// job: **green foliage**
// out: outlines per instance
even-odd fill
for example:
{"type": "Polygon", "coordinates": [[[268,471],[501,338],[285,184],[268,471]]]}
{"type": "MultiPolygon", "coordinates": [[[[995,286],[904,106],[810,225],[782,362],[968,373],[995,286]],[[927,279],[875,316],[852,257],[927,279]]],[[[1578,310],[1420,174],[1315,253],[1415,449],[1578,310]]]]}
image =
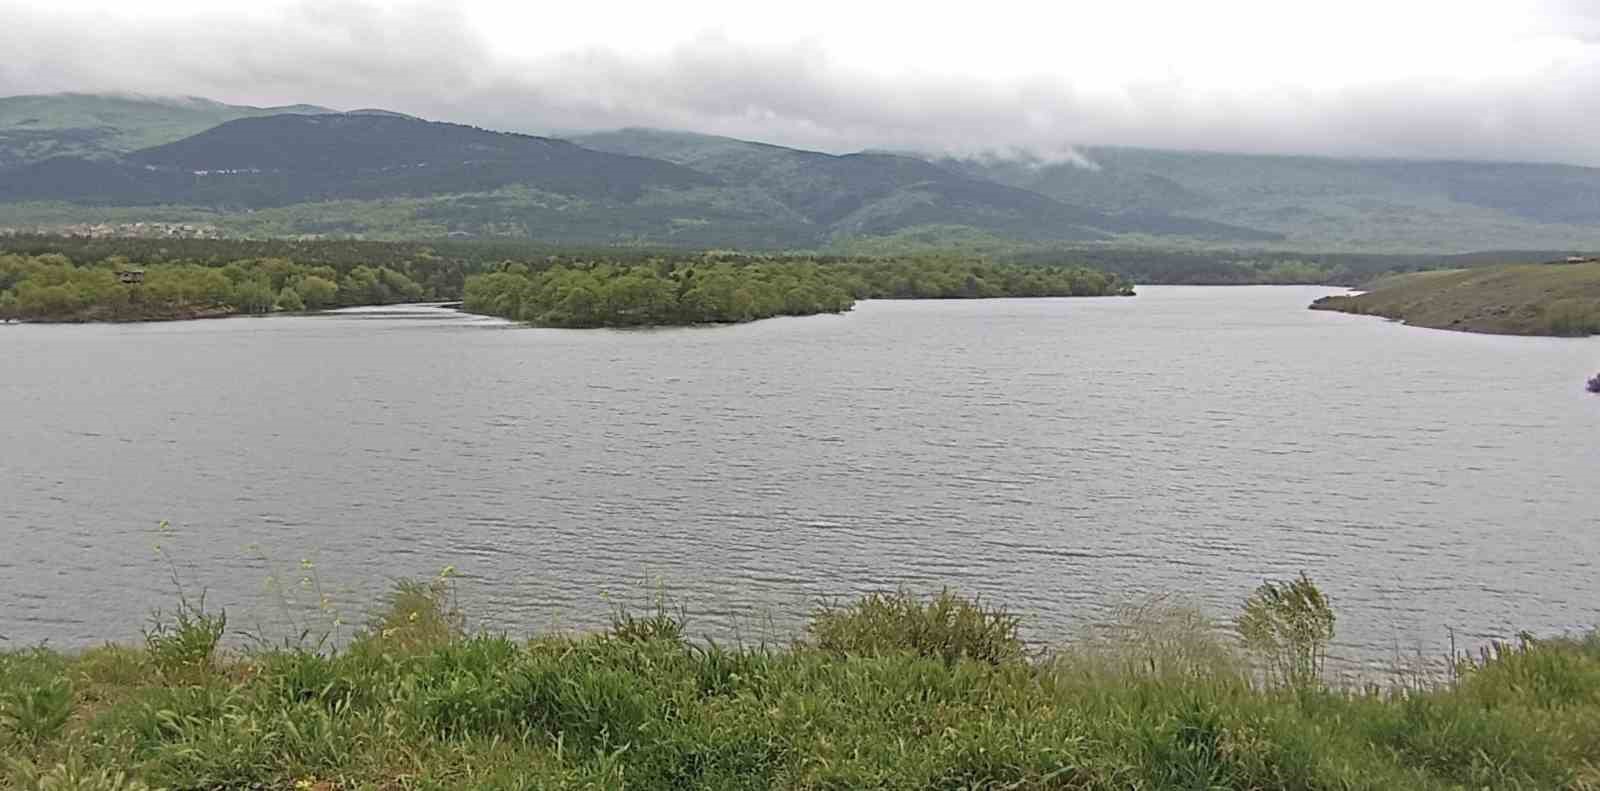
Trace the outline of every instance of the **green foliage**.
{"type": "Polygon", "coordinates": [[[967,599],[947,589],[924,600],[905,590],[890,594],[874,593],[843,606],[825,605],[812,615],[807,631],[812,644],[829,653],[873,656],[903,652],[947,661],[970,660],[998,664],[1026,659],[1026,647],[1019,635],[1020,618],[1001,607],[989,607],[977,598],[967,599]]]}
{"type": "Polygon", "coordinates": [[[1233,679],[1235,671],[1242,666],[1234,641],[1226,637],[1222,626],[1195,605],[1182,603],[1164,595],[1115,607],[1112,617],[1087,629],[1085,633],[1058,650],[1052,659],[1081,672],[1110,675],[1124,675],[1166,679],[1181,683],[1196,680],[1233,679]]]}
{"type": "Polygon", "coordinates": [[[673,609],[664,594],[657,594],[650,609],[641,614],[636,614],[624,605],[615,606],[611,615],[609,634],[616,639],[626,641],[662,641],[681,644],[685,641],[687,622],[686,611],[680,606],[673,609]]]}
{"type": "Polygon", "coordinates": [[[909,260],[829,261],[796,257],[744,258],[708,254],[698,259],[663,258],[630,266],[608,263],[558,264],[535,271],[516,264],[501,271],[469,277],[464,294],[464,309],[547,326],[586,327],[741,322],[781,315],[807,315],[849,310],[856,299],[976,298],[1014,296],[1098,296],[1131,294],[1131,286],[1113,274],[1076,267],[1030,267],[937,259],[909,260]]]}
{"type": "Polygon", "coordinates": [[[269,313],[274,307],[276,296],[269,283],[257,280],[249,280],[237,284],[233,289],[227,301],[239,312],[249,314],[269,313]]]}
{"type": "Polygon", "coordinates": [[[1454,668],[1461,679],[1461,694],[1488,708],[1519,703],[1540,708],[1551,708],[1600,705],[1600,638],[1600,632],[1593,632],[1582,638],[1561,638],[1540,640],[1524,633],[1513,643],[1495,641],[1482,649],[1476,657],[1462,657],[1454,668]]]}
{"type": "Polygon", "coordinates": [[[431,581],[398,583],[374,618],[374,630],[343,650],[274,649],[220,658],[206,675],[153,673],[155,649],[96,649],[74,657],[44,650],[0,652],[0,694],[51,690],[26,738],[7,719],[0,727],[0,787],[24,789],[375,788],[1018,789],[1323,789],[1593,788],[1600,778],[1600,636],[1494,645],[1461,666],[1459,679],[1392,695],[1371,691],[1276,690],[1254,685],[1249,668],[1232,660],[1206,619],[1188,608],[1159,601],[1128,609],[1108,628],[1039,662],[1024,656],[1011,615],[949,593],[934,597],[878,596],[820,612],[816,622],[835,637],[824,651],[817,636],[788,650],[691,647],[681,641],[682,620],[662,603],[603,635],[543,636],[526,641],[465,633],[445,573],[431,581]]]}
{"type": "Polygon", "coordinates": [[[291,286],[285,286],[278,294],[274,305],[278,310],[292,312],[302,311],[306,309],[305,301],[297,290],[291,286]]]}
{"type": "Polygon", "coordinates": [[[155,666],[162,674],[174,677],[192,677],[207,674],[213,669],[218,646],[226,630],[227,619],[225,610],[213,613],[205,611],[203,595],[195,604],[180,596],[180,604],[169,616],[158,610],[152,614],[150,626],[143,631],[147,652],[155,666]]]}
{"type": "Polygon", "coordinates": [[[10,762],[9,772],[12,776],[17,788],[29,791],[148,791],[149,787],[144,783],[130,777],[126,771],[88,765],[79,755],[71,754],[63,761],[48,767],[40,767],[25,759],[10,762]]]}
{"type": "Polygon", "coordinates": [[[62,730],[72,713],[73,691],[72,684],[61,672],[61,664],[56,657],[40,650],[0,656],[0,745],[4,744],[7,737],[27,743],[37,743],[55,738],[62,730]]]}
{"type": "Polygon", "coordinates": [[[98,691],[136,686],[149,679],[151,669],[147,653],[131,648],[114,644],[108,644],[85,651],[79,655],[74,663],[78,681],[89,695],[98,691]]]}
{"type": "Polygon", "coordinates": [[[0,321],[8,321],[17,318],[19,314],[19,302],[15,293],[9,290],[0,291],[0,321]]]}
{"type": "Polygon", "coordinates": [[[743,268],[721,263],[702,267],[665,262],[655,265],[618,266],[606,263],[583,267],[554,266],[538,272],[522,273],[511,270],[469,277],[464,296],[464,309],[550,326],[576,327],[648,325],[746,321],[778,315],[800,315],[847,310],[854,301],[834,283],[827,280],[816,267],[797,264],[754,264],[743,268]]]}
{"type": "Polygon", "coordinates": [[[370,618],[363,640],[381,642],[385,647],[406,651],[423,650],[450,643],[465,633],[465,617],[456,604],[452,570],[448,567],[433,579],[424,581],[403,578],[396,581],[380,607],[370,618]]]}
{"type": "Polygon", "coordinates": [[[308,309],[316,310],[337,304],[339,293],[338,285],[334,281],[315,275],[306,275],[291,286],[300,295],[303,304],[308,309]]]}
{"type": "Polygon", "coordinates": [[[420,300],[428,294],[425,288],[402,273],[383,267],[355,266],[344,277],[350,288],[344,290],[331,280],[338,276],[331,267],[302,265],[282,258],[239,259],[212,266],[178,261],[143,265],[141,283],[121,283],[115,273],[129,265],[125,258],[112,257],[79,266],[60,254],[34,256],[0,255],[0,283],[15,289],[0,292],[0,308],[24,320],[71,321],[164,319],[288,310],[420,300]]]}
{"type": "Polygon", "coordinates": [[[1296,688],[1308,688],[1321,682],[1328,644],[1334,635],[1335,616],[1327,599],[1317,586],[1303,573],[1291,581],[1264,581],[1246,600],[1235,624],[1247,648],[1264,660],[1268,681],[1296,688]]]}

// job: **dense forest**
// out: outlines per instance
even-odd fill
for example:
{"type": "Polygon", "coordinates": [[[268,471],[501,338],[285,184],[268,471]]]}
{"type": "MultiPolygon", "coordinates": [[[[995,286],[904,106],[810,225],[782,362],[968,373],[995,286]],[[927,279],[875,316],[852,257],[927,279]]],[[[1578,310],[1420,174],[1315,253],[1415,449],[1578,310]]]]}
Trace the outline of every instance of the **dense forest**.
{"type": "Polygon", "coordinates": [[[280,258],[243,259],[218,266],[179,261],[136,268],[118,256],[80,265],[59,253],[34,256],[0,254],[0,318],[40,321],[117,321],[174,319],[318,309],[419,300],[429,296],[429,290],[402,273],[382,266],[355,266],[342,273],[327,265],[307,265],[280,258]]]}
{"type": "Polygon", "coordinates": [[[1326,285],[1356,287],[1386,274],[1514,263],[1537,263],[1561,258],[1571,253],[1559,250],[1505,250],[1452,255],[1285,252],[1253,250],[1160,249],[1118,246],[1085,246],[1059,250],[1040,248],[996,254],[995,259],[1026,265],[1049,265],[1064,261],[1114,272],[1138,284],[1189,285],[1326,285]]]}
{"type": "Polygon", "coordinates": [[[656,247],[570,247],[519,241],[442,240],[403,242],[340,240],[81,237],[0,234],[0,311],[13,318],[75,320],[169,318],[295,308],[297,295],[306,309],[424,299],[462,300],[469,277],[488,274],[470,297],[473,309],[522,321],[559,326],[740,321],[766,316],[844,310],[854,299],[1091,295],[1125,293],[1133,284],[1287,284],[1360,285],[1388,273],[1555,259],[1557,251],[1511,251],[1452,256],[1275,253],[1262,251],[1172,250],[1101,246],[967,250],[916,248],[847,254],[690,251],[656,247]],[[111,287],[116,270],[144,270],[144,285],[111,287]],[[323,282],[335,285],[333,297],[318,290],[323,282]],[[574,313],[592,295],[594,307],[574,313]]]}
{"type": "MultiPolygon", "coordinates": [[[[77,262],[62,253],[0,254],[0,318],[39,321],[153,320],[302,310],[464,297],[467,310],[550,326],[579,327],[739,322],[779,315],[804,315],[848,310],[858,298],[969,298],[1022,296],[1090,296],[1132,294],[1131,284],[1115,275],[1079,267],[1010,265],[946,260],[850,261],[801,257],[763,257],[710,253],[691,257],[549,256],[528,262],[468,262],[446,259],[421,249],[379,246],[381,264],[360,263],[363,244],[329,244],[309,261],[274,256],[231,259],[215,256],[192,259],[161,257],[138,263],[119,255],[77,262]],[[468,270],[482,272],[465,277],[464,288],[455,285],[468,270]],[[137,282],[122,280],[130,272],[137,282]]],[[[265,242],[254,251],[294,252],[265,242]]]]}
{"type": "Polygon", "coordinates": [[[398,272],[422,286],[427,297],[458,299],[467,273],[486,270],[494,263],[516,256],[548,255],[553,251],[528,245],[359,241],[354,240],[236,239],[197,239],[65,236],[22,234],[0,236],[0,252],[28,256],[60,254],[81,265],[118,257],[139,268],[168,264],[191,264],[219,267],[238,261],[258,259],[286,259],[302,266],[331,268],[340,278],[359,267],[382,267],[398,272]]]}
{"type": "Polygon", "coordinates": [[[501,271],[469,277],[465,287],[464,309],[546,326],[583,327],[743,322],[780,315],[807,315],[848,311],[856,299],[917,299],[1132,295],[1132,286],[1115,275],[1076,267],[1027,267],[967,262],[900,261],[829,263],[799,258],[759,263],[738,263],[710,260],[666,260],[630,266],[608,263],[557,265],[537,270],[522,264],[509,265],[501,271]]]}
{"type": "MultiPolygon", "coordinates": [[[[665,258],[758,263],[793,259],[796,254],[691,250],[657,246],[580,246],[547,244],[524,240],[456,240],[404,241],[91,237],[0,233],[0,252],[30,255],[61,253],[79,263],[120,256],[139,266],[180,261],[217,266],[241,259],[283,258],[307,265],[330,266],[342,275],[357,266],[383,266],[406,275],[439,299],[459,299],[467,275],[498,270],[508,260],[534,267],[604,261],[625,265],[645,264],[665,258]]],[[[1554,250],[1495,251],[1455,255],[1327,253],[1234,249],[1172,248],[1119,245],[1069,245],[1053,246],[948,244],[941,240],[924,243],[912,237],[877,245],[858,245],[842,251],[805,254],[806,260],[827,264],[915,261],[925,264],[973,259],[1031,267],[1087,267],[1113,273],[1132,283],[1204,285],[1284,284],[1356,286],[1388,273],[1515,263],[1534,263],[1562,258],[1572,251],[1554,250]]]]}

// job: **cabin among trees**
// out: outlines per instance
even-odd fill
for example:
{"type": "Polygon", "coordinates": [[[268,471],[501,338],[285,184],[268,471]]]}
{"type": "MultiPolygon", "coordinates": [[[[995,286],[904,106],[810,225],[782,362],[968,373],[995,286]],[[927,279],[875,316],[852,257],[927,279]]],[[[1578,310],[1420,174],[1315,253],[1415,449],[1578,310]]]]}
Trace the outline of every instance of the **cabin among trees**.
{"type": "Polygon", "coordinates": [[[136,285],[143,284],[145,275],[144,271],[127,269],[128,270],[118,270],[115,274],[119,282],[126,285],[136,285]]]}

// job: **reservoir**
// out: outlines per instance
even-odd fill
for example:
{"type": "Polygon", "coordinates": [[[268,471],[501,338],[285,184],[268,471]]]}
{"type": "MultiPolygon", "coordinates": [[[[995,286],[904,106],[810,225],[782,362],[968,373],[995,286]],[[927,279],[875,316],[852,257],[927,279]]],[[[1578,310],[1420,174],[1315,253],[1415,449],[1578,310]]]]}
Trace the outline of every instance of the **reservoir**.
{"type": "Polygon", "coordinates": [[[455,568],[461,605],[473,625],[516,635],[602,626],[612,608],[664,593],[687,609],[690,631],[724,640],[795,635],[816,602],[896,587],[974,592],[1022,613],[1027,637],[1056,643],[1139,598],[1170,593],[1226,618],[1259,581],[1307,572],[1330,594],[1339,617],[1335,653],[1363,662],[1444,650],[1451,630],[1463,647],[1524,630],[1550,635],[1600,622],[1600,400],[1583,389],[1600,366],[1600,341],[1445,333],[1304,308],[1331,289],[1287,287],[1142,287],[1137,298],[865,302],[846,315],[775,319],[745,325],[632,331],[534,329],[428,306],[353,309],[329,314],[124,325],[0,326],[0,631],[10,648],[43,642],[58,648],[137,640],[151,610],[176,604],[172,573],[238,628],[281,636],[306,619],[313,586],[350,630],[395,577],[455,568]]]}

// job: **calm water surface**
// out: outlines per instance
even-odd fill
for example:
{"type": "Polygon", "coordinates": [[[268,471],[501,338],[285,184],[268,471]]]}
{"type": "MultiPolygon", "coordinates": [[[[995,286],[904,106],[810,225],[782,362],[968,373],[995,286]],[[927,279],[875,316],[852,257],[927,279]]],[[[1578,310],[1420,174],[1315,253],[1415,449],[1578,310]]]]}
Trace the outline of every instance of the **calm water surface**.
{"type": "Polygon", "coordinates": [[[202,589],[240,625],[283,626],[266,581],[277,571],[292,589],[299,560],[311,559],[334,608],[355,621],[392,576],[459,569],[462,603],[477,624],[516,633],[600,624],[614,601],[638,601],[659,584],[688,605],[694,630],[726,637],[783,632],[816,599],[904,585],[923,591],[947,584],[1001,600],[1026,614],[1032,637],[1059,640],[1132,597],[1178,591],[1224,615],[1262,578],[1306,571],[1324,583],[1339,608],[1341,652],[1369,660],[1441,645],[1449,628],[1467,643],[1521,629],[1556,633],[1600,622],[1599,398],[1583,393],[1582,380],[1600,368],[1600,342],[1450,334],[1303,308],[1327,289],[1145,287],[1136,299],[866,302],[850,314],[666,331],[535,330],[433,308],[366,309],[319,316],[129,325],[0,327],[0,632],[15,644],[74,646],[135,638],[150,609],[174,600],[159,541],[191,590],[202,589]]]}

